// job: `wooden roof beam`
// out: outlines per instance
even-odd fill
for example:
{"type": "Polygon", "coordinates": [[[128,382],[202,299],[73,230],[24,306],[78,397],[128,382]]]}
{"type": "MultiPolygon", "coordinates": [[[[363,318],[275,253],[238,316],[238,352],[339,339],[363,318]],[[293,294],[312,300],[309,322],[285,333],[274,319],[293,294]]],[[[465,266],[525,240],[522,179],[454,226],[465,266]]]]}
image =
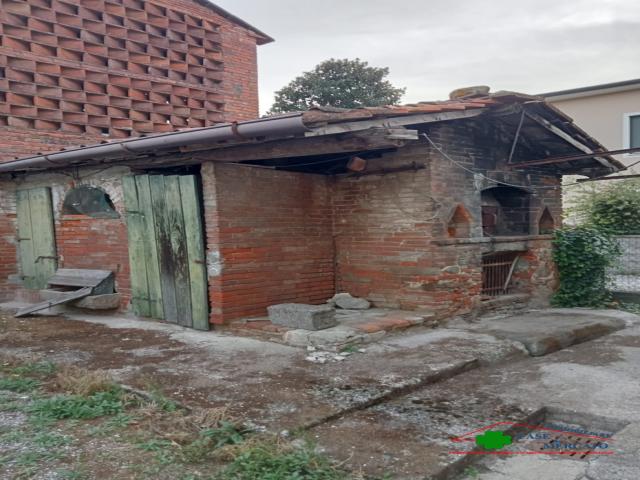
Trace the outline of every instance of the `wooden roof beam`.
{"type": "MultiPolygon", "coordinates": [[[[525,115],[536,122],[547,130],[565,141],[577,149],[587,154],[591,154],[595,153],[592,149],[577,140],[570,135],[554,125],[550,122],[537,114],[526,112],[525,115]]],[[[602,157],[594,156],[593,158],[605,167],[611,170],[615,171],[617,170],[609,161],[602,157]]]]}

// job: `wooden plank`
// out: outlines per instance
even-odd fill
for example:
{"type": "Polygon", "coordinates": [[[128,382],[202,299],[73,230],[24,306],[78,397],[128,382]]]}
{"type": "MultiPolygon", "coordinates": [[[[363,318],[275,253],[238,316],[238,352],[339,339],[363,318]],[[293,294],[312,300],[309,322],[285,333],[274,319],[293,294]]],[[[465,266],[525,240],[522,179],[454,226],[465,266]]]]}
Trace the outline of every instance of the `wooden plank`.
{"type": "Polygon", "coordinates": [[[135,178],[132,176],[125,176],[123,179],[123,187],[125,208],[128,236],[128,245],[130,265],[130,272],[132,296],[131,302],[134,313],[140,316],[150,316],[151,309],[150,306],[146,264],[145,261],[145,232],[143,216],[140,211],[135,178]]]}
{"type": "MultiPolygon", "coordinates": [[[[527,116],[545,128],[577,149],[587,154],[591,154],[595,152],[587,146],[577,140],[568,133],[557,127],[547,120],[540,116],[532,113],[526,113],[527,116]]],[[[614,171],[618,170],[609,161],[604,158],[597,156],[593,158],[605,167],[614,171]]]]}
{"type": "Polygon", "coordinates": [[[49,278],[49,285],[61,285],[82,287],[87,286],[96,287],[113,275],[113,271],[105,270],[79,269],[71,269],[61,268],[56,271],[54,275],[49,278]]]}
{"type": "Polygon", "coordinates": [[[35,272],[37,288],[41,289],[46,287],[49,278],[54,275],[57,268],[57,257],[54,228],[54,223],[51,196],[51,192],[49,187],[29,189],[29,201],[31,216],[31,224],[33,239],[33,247],[35,268],[35,272]]]}
{"type": "Polygon", "coordinates": [[[604,155],[609,156],[640,152],[640,147],[625,149],[617,150],[612,150],[601,152],[597,152],[580,155],[576,155],[556,157],[542,159],[538,159],[509,164],[509,168],[519,168],[523,167],[544,165],[562,163],[578,160],[589,159],[599,155],[604,155]]]}
{"type": "Polygon", "coordinates": [[[69,292],[53,300],[44,301],[21,309],[16,312],[15,317],[22,317],[38,311],[44,310],[53,306],[63,304],[89,296],[92,292],[92,287],[85,287],[78,290],[69,292]]]}
{"type": "Polygon", "coordinates": [[[135,177],[138,194],[139,208],[143,219],[144,229],[144,233],[143,237],[148,288],[151,313],[151,317],[159,319],[164,319],[164,315],[158,253],[158,249],[157,245],[149,177],[148,175],[140,175],[135,177]]]}
{"type": "Polygon", "coordinates": [[[29,204],[29,195],[27,190],[16,191],[17,210],[19,255],[24,288],[34,289],[38,288],[35,270],[35,258],[33,248],[33,242],[31,224],[31,214],[29,204]]]}
{"type": "Polygon", "coordinates": [[[188,327],[193,327],[191,303],[191,294],[188,253],[180,190],[179,177],[174,175],[165,177],[165,209],[170,237],[172,270],[174,274],[174,279],[176,299],[176,305],[178,313],[178,324],[188,327]]]}
{"type": "Polygon", "coordinates": [[[180,189],[188,256],[189,275],[191,290],[191,307],[193,323],[193,327],[200,330],[209,330],[208,290],[202,212],[199,191],[199,184],[196,176],[179,176],[180,189]]]}
{"type": "Polygon", "coordinates": [[[466,110],[410,115],[378,119],[349,122],[331,124],[325,127],[318,128],[314,128],[310,131],[305,133],[306,137],[327,135],[365,130],[377,127],[396,127],[408,125],[415,125],[474,117],[486,112],[487,108],[476,108],[466,110]]]}
{"type": "Polygon", "coordinates": [[[162,293],[164,316],[165,320],[174,323],[178,323],[178,311],[174,276],[170,229],[169,220],[167,215],[165,197],[166,193],[165,184],[165,177],[158,175],[153,175],[149,177],[155,231],[157,247],[161,289],[162,293]]]}

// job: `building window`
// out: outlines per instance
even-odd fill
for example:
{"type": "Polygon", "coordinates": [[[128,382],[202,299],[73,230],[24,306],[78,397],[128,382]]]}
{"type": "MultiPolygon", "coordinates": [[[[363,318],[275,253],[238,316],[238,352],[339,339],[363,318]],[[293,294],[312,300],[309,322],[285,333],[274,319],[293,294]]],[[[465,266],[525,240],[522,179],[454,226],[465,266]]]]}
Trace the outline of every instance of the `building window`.
{"type": "Polygon", "coordinates": [[[640,148],[640,112],[636,113],[629,113],[624,115],[624,148],[640,148]]]}

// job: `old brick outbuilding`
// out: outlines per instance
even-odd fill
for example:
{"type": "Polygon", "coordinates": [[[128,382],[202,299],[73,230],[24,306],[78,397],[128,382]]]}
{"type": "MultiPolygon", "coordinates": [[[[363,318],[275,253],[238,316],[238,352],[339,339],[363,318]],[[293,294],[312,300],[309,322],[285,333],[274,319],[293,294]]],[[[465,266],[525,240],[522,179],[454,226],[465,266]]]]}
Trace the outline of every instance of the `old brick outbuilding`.
{"type": "Polygon", "coordinates": [[[450,100],[402,106],[348,110],[318,109],[288,115],[116,141],[0,164],[0,248],[7,273],[0,279],[2,298],[34,296],[43,267],[108,269],[114,271],[122,309],[203,329],[239,318],[264,315],[268,305],[286,302],[322,303],[339,290],[367,298],[377,306],[432,310],[443,316],[470,312],[498,294],[521,293],[543,303],[554,286],[549,234],[561,221],[560,183],[562,174],[604,175],[622,168],[614,159],[593,153],[606,150],[561,113],[538,98],[506,92],[491,94],[472,90],[450,100]],[[25,241],[17,228],[27,215],[32,225],[49,225],[51,254],[37,260],[20,252],[40,248],[25,241]],[[36,206],[29,204],[31,191],[36,192],[36,206]],[[547,159],[568,156],[566,161],[547,159]],[[38,201],[40,194],[51,200],[38,201]]]}

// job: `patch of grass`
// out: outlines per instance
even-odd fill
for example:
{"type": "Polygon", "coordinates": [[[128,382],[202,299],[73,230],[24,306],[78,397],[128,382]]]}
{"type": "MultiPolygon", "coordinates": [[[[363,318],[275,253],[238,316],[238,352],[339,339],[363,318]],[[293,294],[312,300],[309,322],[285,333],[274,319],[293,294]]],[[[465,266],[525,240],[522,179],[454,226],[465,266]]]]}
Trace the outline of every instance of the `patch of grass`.
{"type": "Polygon", "coordinates": [[[245,449],[240,451],[230,464],[218,476],[218,480],[344,480],[348,479],[348,474],[334,466],[327,458],[315,452],[312,444],[307,444],[301,448],[295,448],[268,441],[250,445],[245,449]]]}
{"type": "Polygon", "coordinates": [[[70,394],[78,395],[88,397],[100,392],[106,392],[111,391],[117,388],[115,383],[108,373],[102,370],[89,370],[71,366],[63,369],[56,374],[56,384],[62,390],[70,394]]]}
{"type": "Polygon", "coordinates": [[[57,368],[55,364],[51,362],[45,361],[39,362],[27,363],[14,367],[10,371],[11,374],[22,376],[33,376],[41,378],[45,378],[51,376],[56,372],[57,368]]]}
{"type": "Polygon", "coordinates": [[[125,429],[133,423],[137,421],[137,416],[125,413],[120,413],[95,426],[91,426],[87,431],[90,436],[103,436],[112,434],[117,431],[125,429]]]}
{"type": "Polygon", "coordinates": [[[23,393],[32,391],[36,389],[40,386],[40,382],[36,380],[30,378],[26,378],[15,376],[16,377],[0,378],[0,390],[13,391],[11,392],[23,393]]]}
{"type": "Polygon", "coordinates": [[[478,469],[472,466],[467,466],[462,474],[466,477],[471,479],[476,478],[478,477],[480,472],[479,473],[478,469]]]}
{"type": "Polygon", "coordinates": [[[153,453],[155,461],[162,465],[167,465],[176,463],[177,459],[174,451],[175,443],[165,439],[155,438],[137,444],[139,448],[145,451],[153,453]]]}
{"type": "Polygon", "coordinates": [[[56,420],[67,419],[79,419],[83,420],[92,419],[104,416],[115,415],[122,413],[126,406],[126,402],[120,389],[114,389],[109,391],[99,392],[87,397],[76,395],[58,395],[51,397],[36,400],[26,408],[27,412],[41,419],[52,419],[56,420]]]}
{"type": "Polygon", "coordinates": [[[85,480],[91,478],[88,474],[81,469],[71,469],[73,470],[66,469],[62,469],[64,470],[59,470],[55,473],[59,476],[57,477],[66,480],[85,480]]]}
{"type": "Polygon", "coordinates": [[[36,474],[43,463],[49,463],[59,459],[62,457],[61,452],[54,450],[32,450],[26,452],[20,453],[14,457],[12,462],[16,470],[13,478],[17,479],[30,478],[36,474]]]}
{"type": "Polygon", "coordinates": [[[72,440],[68,436],[54,432],[48,431],[47,430],[36,433],[32,438],[32,442],[36,445],[40,447],[49,449],[66,445],[70,444],[72,440]]]}
{"type": "Polygon", "coordinates": [[[159,409],[166,412],[175,412],[179,409],[179,405],[177,403],[166,396],[157,388],[152,388],[149,392],[149,396],[153,405],[159,409]]]}
{"type": "Polygon", "coordinates": [[[359,348],[361,348],[361,347],[351,344],[353,345],[348,345],[341,349],[340,352],[341,353],[354,353],[358,352],[359,348]]]}
{"type": "Polygon", "coordinates": [[[202,430],[197,438],[193,441],[183,446],[180,453],[183,460],[189,463],[199,463],[206,460],[220,448],[229,445],[240,445],[252,431],[238,426],[232,422],[222,421],[219,427],[202,430]]]}

